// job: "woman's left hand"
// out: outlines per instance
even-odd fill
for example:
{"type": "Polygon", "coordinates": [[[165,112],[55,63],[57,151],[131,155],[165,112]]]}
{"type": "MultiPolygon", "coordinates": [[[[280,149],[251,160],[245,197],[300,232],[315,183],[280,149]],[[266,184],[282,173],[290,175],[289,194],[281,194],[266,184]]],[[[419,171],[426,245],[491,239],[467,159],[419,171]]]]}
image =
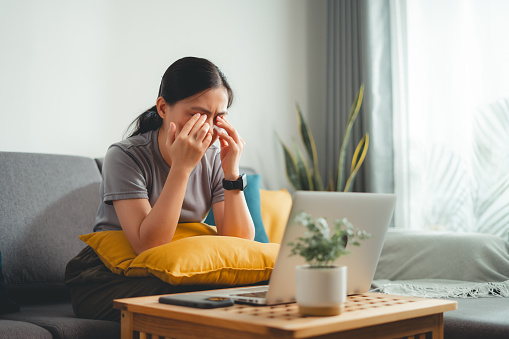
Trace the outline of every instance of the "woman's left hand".
{"type": "Polygon", "coordinates": [[[240,176],[239,169],[240,158],[245,145],[244,140],[239,135],[234,127],[228,122],[224,116],[219,116],[216,121],[217,126],[222,129],[218,135],[221,148],[221,156],[222,166],[226,181],[227,180],[235,180],[240,176]]]}

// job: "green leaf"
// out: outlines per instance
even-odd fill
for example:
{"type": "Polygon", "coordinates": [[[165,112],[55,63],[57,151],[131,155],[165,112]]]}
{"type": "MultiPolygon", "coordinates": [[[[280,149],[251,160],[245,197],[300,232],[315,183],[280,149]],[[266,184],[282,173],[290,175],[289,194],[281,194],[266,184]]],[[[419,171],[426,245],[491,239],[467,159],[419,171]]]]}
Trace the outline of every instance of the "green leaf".
{"type": "Polygon", "coordinates": [[[310,159],[315,160],[316,151],[313,138],[305,121],[299,106],[296,105],[299,134],[304,145],[307,153],[310,159]]]}
{"type": "Polygon", "coordinates": [[[303,143],[309,158],[313,161],[313,183],[317,190],[323,190],[323,185],[321,177],[319,172],[317,154],[315,142],[311,132],[309,128],[303,117],[300,107],[296,105],[298,124],[299,132],[303,143]]]}
{"type": "Polygon", "coordinates": [[[342,191],[343,189],[345,173],[345,167],[346,153],[350,137],[351,131],[361,107],[363,96],[364,89],[364,85],[361,85],[356,97],[351,107],[345,131],[342,144],[340,150],[337,172],[336,191],[342,191]]]}
{"type": "Polygon", "coordinates": [[[280,140],[279,140],[282,146],[284,154],[286,174],[288,179],[290,183],[296,190],[300,190],[301,186],[298,171],[298,167],[297,162],[295,157],[284,143],[280,140]]]}
{"type": "Polygon", "coordinates": [[[299,255],[304,258],[307,263],[313,266],[325,266],[330,265],[340,257],[351,253],[345,247],[347,241],[356,246],[360,245],[359,240],[364,240],[361,236],[369,237],[370,235],[365,232],[358,230],[354,233],[353,226],[347,219],[337,220],[334,221],[335,225],[333,234],[329,236],[329,226],[324,218],[318,218],[314,219],[308,214],[304,212],[299,212],[292,221],[299,225],[305,227],[307,231],[304,236],[299,237],[296,242],[291,242],[287,244],[291,247],[291,255],[299,255]]]}
{"type": "Polygon", "coordinates": [[[352,188],[357,174],[365,159],[369,146],[369,135],[370,134],[366,133],[357,146],[352,159],[351,173],[349,177],[345,186],[345,192],[349,192],[352,188]]]}
{"type": "Polygon", "coordinates": [[[327,186],[326,191],[334,191],[336,186],[335,187],[334,177],[332,173],[329,173],[329,182],[327,186]]]}
{"type": "Polygon", "coordinates": [[[301,150],[294,144],[296,159],[298,176],[303,190],[314,190],[314,185],[308,165],[301,150]]]}

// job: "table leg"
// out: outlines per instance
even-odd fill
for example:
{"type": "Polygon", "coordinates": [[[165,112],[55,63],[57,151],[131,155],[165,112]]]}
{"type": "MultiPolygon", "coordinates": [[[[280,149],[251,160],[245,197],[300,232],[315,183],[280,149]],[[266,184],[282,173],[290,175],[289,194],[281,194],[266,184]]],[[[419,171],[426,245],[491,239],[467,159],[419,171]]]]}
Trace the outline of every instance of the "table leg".
{"type": "Polygon", "coordinates": [[[435,314],[435,325],[432,332],[432,338],[435,339],[444,339],[444,328],[443,313],[438,313],[440,314],[435,314]]]}
{"type": "Polygon", "coordinates": [[[133,337],[133,313],[122,309],[121,314],[121,338],[124,339],[132,339],[133,337]]]}

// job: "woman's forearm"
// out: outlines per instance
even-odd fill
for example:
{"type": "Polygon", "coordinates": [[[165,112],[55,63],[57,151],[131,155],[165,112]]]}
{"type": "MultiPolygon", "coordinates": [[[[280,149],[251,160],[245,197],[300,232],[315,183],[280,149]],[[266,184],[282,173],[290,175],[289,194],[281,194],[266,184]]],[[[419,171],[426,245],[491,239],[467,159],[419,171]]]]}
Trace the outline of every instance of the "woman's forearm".
{"type": "Polygon", "coordinates": [[[222,227],[218,230],[220,235],[233,236],[253,240],[255,235],[254,225],[245,200],[244,193],[239,190],[225,190],[224,210],[222,227]]]}
{"type": "Polygon", "coordinates": [[[139,249],[142,251],[168,243],[172,240],[174,234],[178,223],[187,186],[189,175],[186,171],[181,171],[176,168],[172,168],[169,173],[159,198],[141,224],[139,230],[139,249]]]}

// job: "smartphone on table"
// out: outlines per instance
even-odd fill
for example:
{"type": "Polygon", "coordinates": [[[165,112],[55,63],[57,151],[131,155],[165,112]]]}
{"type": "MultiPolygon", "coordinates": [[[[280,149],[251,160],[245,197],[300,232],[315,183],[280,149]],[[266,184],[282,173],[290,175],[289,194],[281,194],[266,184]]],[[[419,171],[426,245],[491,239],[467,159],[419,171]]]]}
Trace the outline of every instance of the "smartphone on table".
{"type": "Polygon", "coordinates": [[[163,296],[159,298],[159,302],[162,303],[175,305],[184,306],[207,309],[225,307],[233,306],[234,304],[233,300],[229,298],[223,297],[218,297],[207,295],[180,294],[175,295],[163,296]]]}

